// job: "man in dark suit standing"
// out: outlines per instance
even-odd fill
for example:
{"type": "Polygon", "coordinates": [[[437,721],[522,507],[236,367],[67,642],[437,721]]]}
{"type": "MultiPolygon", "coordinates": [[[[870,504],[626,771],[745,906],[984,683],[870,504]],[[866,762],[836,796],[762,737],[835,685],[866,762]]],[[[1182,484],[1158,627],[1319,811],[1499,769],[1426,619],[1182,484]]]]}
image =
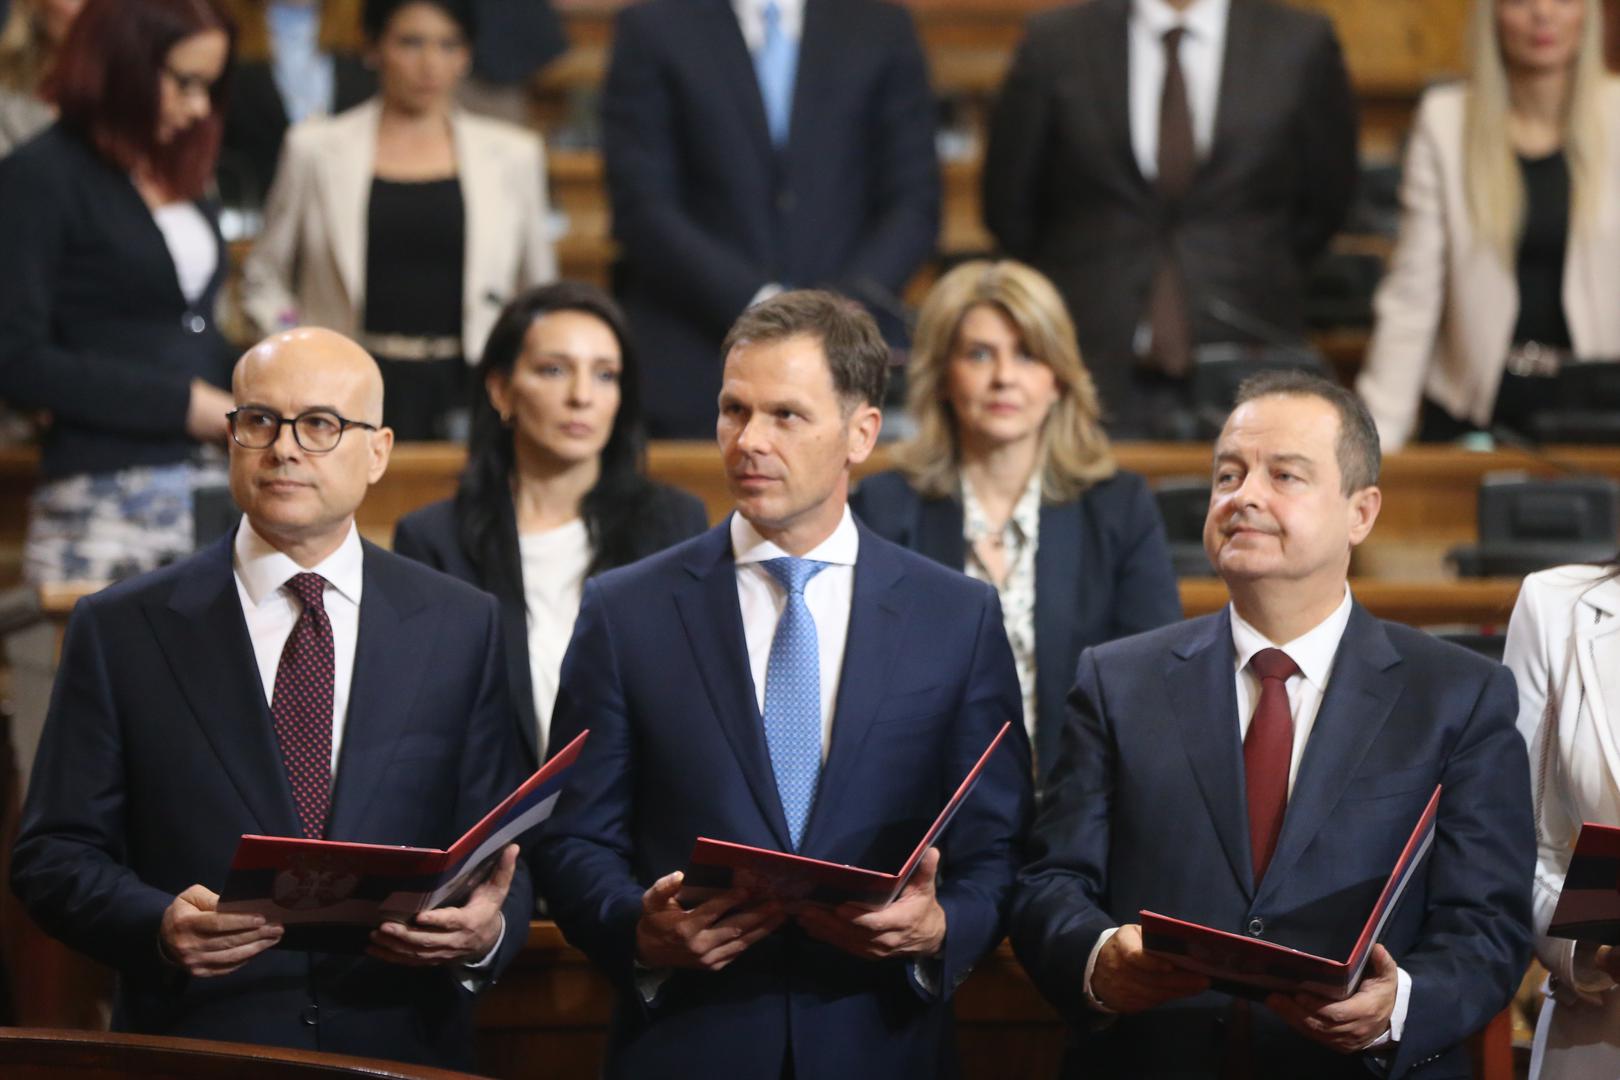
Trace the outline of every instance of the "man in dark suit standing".
{"type": "Polygon", "coordinates": [[[1516,694],[1508,670],[1411,628],[1377,620],[1353,601],[1346,580],[1351,549],[1369,534],[1379,509],[1377,433],[1364,407],[1347,390],[1292,371],[1249,381],[1217,444],[1205,545],[1233,600],[1219,613],[1088,650],[1081,658],[1069,719],[1015,901],[1011,934],[1016,951],[1045,994],[1080,1030],[1067,1071],[1075,1077],[1362,1077],[1369,1072],[1464,1078],[1472,1074],[1463,1041],[1507,1004],[1528,962],[1534,845],[1524,748],[1515,735],[1516,694]],[[1144,949],[1137,916],[1142,908],[1333,958],[1345,958],[1436,785],[1443,785],[1432,849],[1385,928],[1358,989],[1342,1003],[1274,993],[1258,1005],[1234,999],[1144,949]]]}
{"type": "Polygon", "coordinates": [[[899,292],[933,250],[938,227],[940,180],[934,145],[934,103],[917,34],[904,7],[875,0],[650,0],[621,11],[603,97],[604,150],[615,236],[622,248],[617,287],[643,352],[649,431],[660,437],[708,437],[719,379],[714,359],[726,330],[749,303],[785,288],[830,286],[860,300],[877,315],[891,341],[901,340],[899,292]]]}
{"type": "Polygon", "coordinates": [[[328,331],[296,330],[270,338],[245,355],[235,370],[230,481],[245,520],[233,534],[183,561],[81,600],[69,623],[59,674],[13,857],[12,884],[33,917],[53,935],[119,971],[115,1024],[123,1030],[319,1049],[463,1068],[472,1066],[472,991],[509,961],[524,942],[533,893],[514,844],[468,901],[374,931],[365,957],[278,949],[284,929],[257,916],[218,913],[217,896],[241,834],[251,833],[445,848],[520,781],[493,598],[359,540],[353,512],[387,465],[393,434],[380,426],[383,387],[375,363],[356,344],[328,331]]]}
{"type": "Polygon", "coordinates": [[[845,505],[850,471],[875,445],[888,352],[874,322],[850,300],[803,290],[770,298],[744,315],[728,336],[717,435],[737,510],[725,523],[679,546],[589,581],[563,671],[553,730],[557,746],[588,726],[592,735],[537,853],[536,869],[558,924],[615,981],[621,992],[605,1070],[609,1077],[853,1078],[950,1075],[956,1070],[950,996],[975,962],[999,941],[1032,794],[1018,683],[993,589],[881,539],[855,522],[845,505]],[[897,870],[997,731],[1010,720],[1013,728],[951,825],[895,903],[875,911],[758,901],[736,891],[686,909],[677,900],[695,838],[705,836],[887,871],[897,870]]]}
{"type": "Polygon", "coordinates": [[[1129,434],[1156,434],[1169,405],[1182,405],[1196,347],[1221,342],[1280,344],[1303,339],[1307,270],[1347,215],[1357,176],[1357,129],[1353,99],[1335,32],[1327,18],[1274,0],[1097,0],[1034,16],[994,111],[984,170],[984,217],[1003,249],[1052,277],[1070,307],[1082,348],[1113,420],[1129,434]]]}

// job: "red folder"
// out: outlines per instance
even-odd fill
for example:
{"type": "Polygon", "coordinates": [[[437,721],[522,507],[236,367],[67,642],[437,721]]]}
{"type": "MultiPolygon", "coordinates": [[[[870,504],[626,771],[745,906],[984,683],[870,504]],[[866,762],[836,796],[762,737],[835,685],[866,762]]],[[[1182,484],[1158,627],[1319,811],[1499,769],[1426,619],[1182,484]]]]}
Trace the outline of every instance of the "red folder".
{"type": "Polygon", "coordinates": [[[1582,825],[1547,933],[1551,936],[1599,944],[1620,945],[1620,828],[1589,822],[1582,825]]]}
{"type": "Polygon", "coordinates": [[[1011,724],[1005,722],[898,872],[888,873],[703,837],[695,842],[679,900],[688,906],[739,887],[758,899],[819,903],[834,906],[848,901],[881,908],[892,902],[907,884],[929,847],[939,838],[979,779],[986,764],[1009,730],[1011,724]]]}
{"type": "Polygon", "coordinates": [[[292,927],[333,928],[339,933],[286,934],[281,947],[342,951],[363,945],[366,931],[388,920],[406,920],[423,911],[459,901],[491,872],[501,849],[550,817],[565,780],[589,733],[583,732],[488,813],[447,850],[254,835],[242,836],[221,894],[219,912],[262,914],[267,921],[292,927]]]}
{"type": "Polygon", "coordinates": [[[1292,993],[1304,991],[1337,1001],[1354,993],[1373,946],[1420,864],[1432,846],[1441,787],[1436,787],[1395,865],[1347,960],[1337,961],[1270,942],[1171,918],[1145,910],[1139,912],[1145,948],[1188,970],[1204,974],[1238,992],[1245,988],[1292,993]]]}

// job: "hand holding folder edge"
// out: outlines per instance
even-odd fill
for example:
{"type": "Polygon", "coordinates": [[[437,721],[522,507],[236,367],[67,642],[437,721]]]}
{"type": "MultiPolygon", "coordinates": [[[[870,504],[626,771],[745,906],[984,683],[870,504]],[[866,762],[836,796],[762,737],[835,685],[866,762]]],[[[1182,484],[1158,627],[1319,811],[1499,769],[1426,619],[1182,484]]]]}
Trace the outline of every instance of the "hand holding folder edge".
{"type": "Polygon", "coordinates": [[[283,947],[332,949],[361,947],[366,939],[354,929],[370,929],[390,920],[407,921],[422,912],[460,902],[488,877],[507,845],[549,818],[564,781],[590,732],[585,731],[519,786],[446,850],[293,838],[243,835],[217,906],[221,913],[257,914],[270,923],[311,928],[311,933],[284,938],[283,947]]]}
{"type": "Polygon", "coordinates": [[[1433,844],[1435,821],[1442,789],[1437,785],[1413,830],[1346,960],[1337,961],[1259,939],[1210,928],[1144,910],[1140,914],[1145,949],[1185,969],[1212,977],[1218,990],[1256,997],[1252,990],[1304,993],[1331,1001],[1341,1001],[1351,996],[1360,981],[1373,947],[1417,869],[1433,844]]]}
{"type": "Polygon", "coordinates": [[[892,874],[699,836],[695,844],[678,898],[687,907],[727,894],[741,892],[753,901],[773,900],[785,903],[814,903],[832,906],[851,902],[881,909],[894,901],[912,878],[925,855],[942,834],[975,785],[989,759],[1005,737],[1011,723],[1004,723],[900,869],[892,874]]]}

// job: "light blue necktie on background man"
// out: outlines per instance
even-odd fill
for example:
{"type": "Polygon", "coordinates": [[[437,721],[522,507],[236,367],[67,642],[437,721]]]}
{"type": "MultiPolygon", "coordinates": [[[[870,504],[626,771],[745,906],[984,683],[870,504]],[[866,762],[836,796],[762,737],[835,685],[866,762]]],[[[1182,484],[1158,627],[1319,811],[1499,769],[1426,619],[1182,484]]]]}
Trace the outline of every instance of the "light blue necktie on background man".
{"type": "Polygon", "coordinates": [[[800,558],[782,557],[760,563],[788,592],[787,602],[774,633],[767,665],[763,717],[768,749],[793,848],[797,852],[815,793],[821,767],[822,715],[817,628],[802,592],[809,581],[829,564],[800,558]]]}
{"type": "Polygon", "coordinates": [[[775,0],[766,0],[762,12],[764,33],[761,46],[753,58],[772,143],[779,148],[787,144],[797,63],[798,45],[787,33],[783,25],[780,4],[775,0]]]}

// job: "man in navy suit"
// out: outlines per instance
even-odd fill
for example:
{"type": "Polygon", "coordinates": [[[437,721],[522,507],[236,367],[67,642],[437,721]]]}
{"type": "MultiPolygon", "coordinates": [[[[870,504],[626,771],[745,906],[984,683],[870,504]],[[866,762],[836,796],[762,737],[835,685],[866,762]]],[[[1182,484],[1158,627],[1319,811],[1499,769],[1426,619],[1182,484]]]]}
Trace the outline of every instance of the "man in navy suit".
{"type": "Polygon", "coordinates": [[[875,0],[649,0],[620,12],[602,100],[604,152],[615,236],[623,251],[615,285],[642,349],[648,431],[659,437],[706,438],[718,385],[716,353],[730,325],[752,301],[784,288],[830,287],[860,300],[877,315],[891,341],[902,339],[899,293],[932,252],[939,226],[940,179],[935,147],[935,106],[917,33],[904,7],[875,0]]]}
{"type": "Polygon", "coordinates": [[[521,780],[504,682],[495,601],[472,588],[359,540],[353,512],[387,465],[393,434],[381,426],[382,388],[376,365],[357,345],[329,331],[297,330],[272,337],[246,354],[235,369],[230,481],[245,521],[232,535],[182,562],[96,593],[74,610],[12,862],[12,885],[36,920],[61,940],[118,970],[115,1025],[122,1030],[272,1044],[470,1068],[473,992],[521,949],[533,900],[528,877],[510,846],[493,876],[465,901],[373,932],[365,957],[281,949],[284,928],[261,917],[217,912],[218,893],[242,833],[305,836],[379,844],[446,847],[521,780]]]}
{"type": "Polygon", "coordinates": [[[1218,442],[1204,545],[1232,595],[1222,612],[1087,650],[1081,658],[1066,728],[1011,915],[1013,945],[1045,995],[1080,1029],[1066,1074],[1085,1077],[1356,1076],[1379,1074],[1470,1077],[1463,1041],[1506,1005],[1528,962],[1534,844],[1524,748],[1515,735],[1516,695],[1508,670],[1409,627],[1378,621],[1353,601],[1346,584],[1351,549],[1370,534],[1380,506],[1378,440],[1367,410],[1350,393],[1317,377],[1290,372],[1247,382],[1218,442]],[[1232,998],[1144,949],[1137,915],[1142,908],[1337,959],[1345,958],[1436,785],[1443,785],[1433,848],[1387,925],[1356,993],[1341,1002],[1275,993],[1255,1005],[1232,998]]]}
{"type": "Polygon", "coordinates": [[[556,746],[588,726],[592,735],[537,853],[537,873],[559,926],[617,983],[621,993],[605,1072],[616,1077],[852,1078],[951,1075],[955,1069],[950,993],[1000,937],[1032,794],[1017,678],[994,590],[883,540],[855,522],[846,505],[850,468],[867,458],[877,438],[888,351],[872,319],[851,302],[822,292],[789,292],[745,313],[727,338],[717,435],[737,510],[725,523],[677,547],[589,581],[562,674],[554,727],[556,746]],[[1010,720],[1013,729],[946,833],[896,902],[877,911],[755,901],[739,891],[685,909],[677,898],[695,838],[704,836],[886,871],[896,871],[997,731],[1010,720]]]}

